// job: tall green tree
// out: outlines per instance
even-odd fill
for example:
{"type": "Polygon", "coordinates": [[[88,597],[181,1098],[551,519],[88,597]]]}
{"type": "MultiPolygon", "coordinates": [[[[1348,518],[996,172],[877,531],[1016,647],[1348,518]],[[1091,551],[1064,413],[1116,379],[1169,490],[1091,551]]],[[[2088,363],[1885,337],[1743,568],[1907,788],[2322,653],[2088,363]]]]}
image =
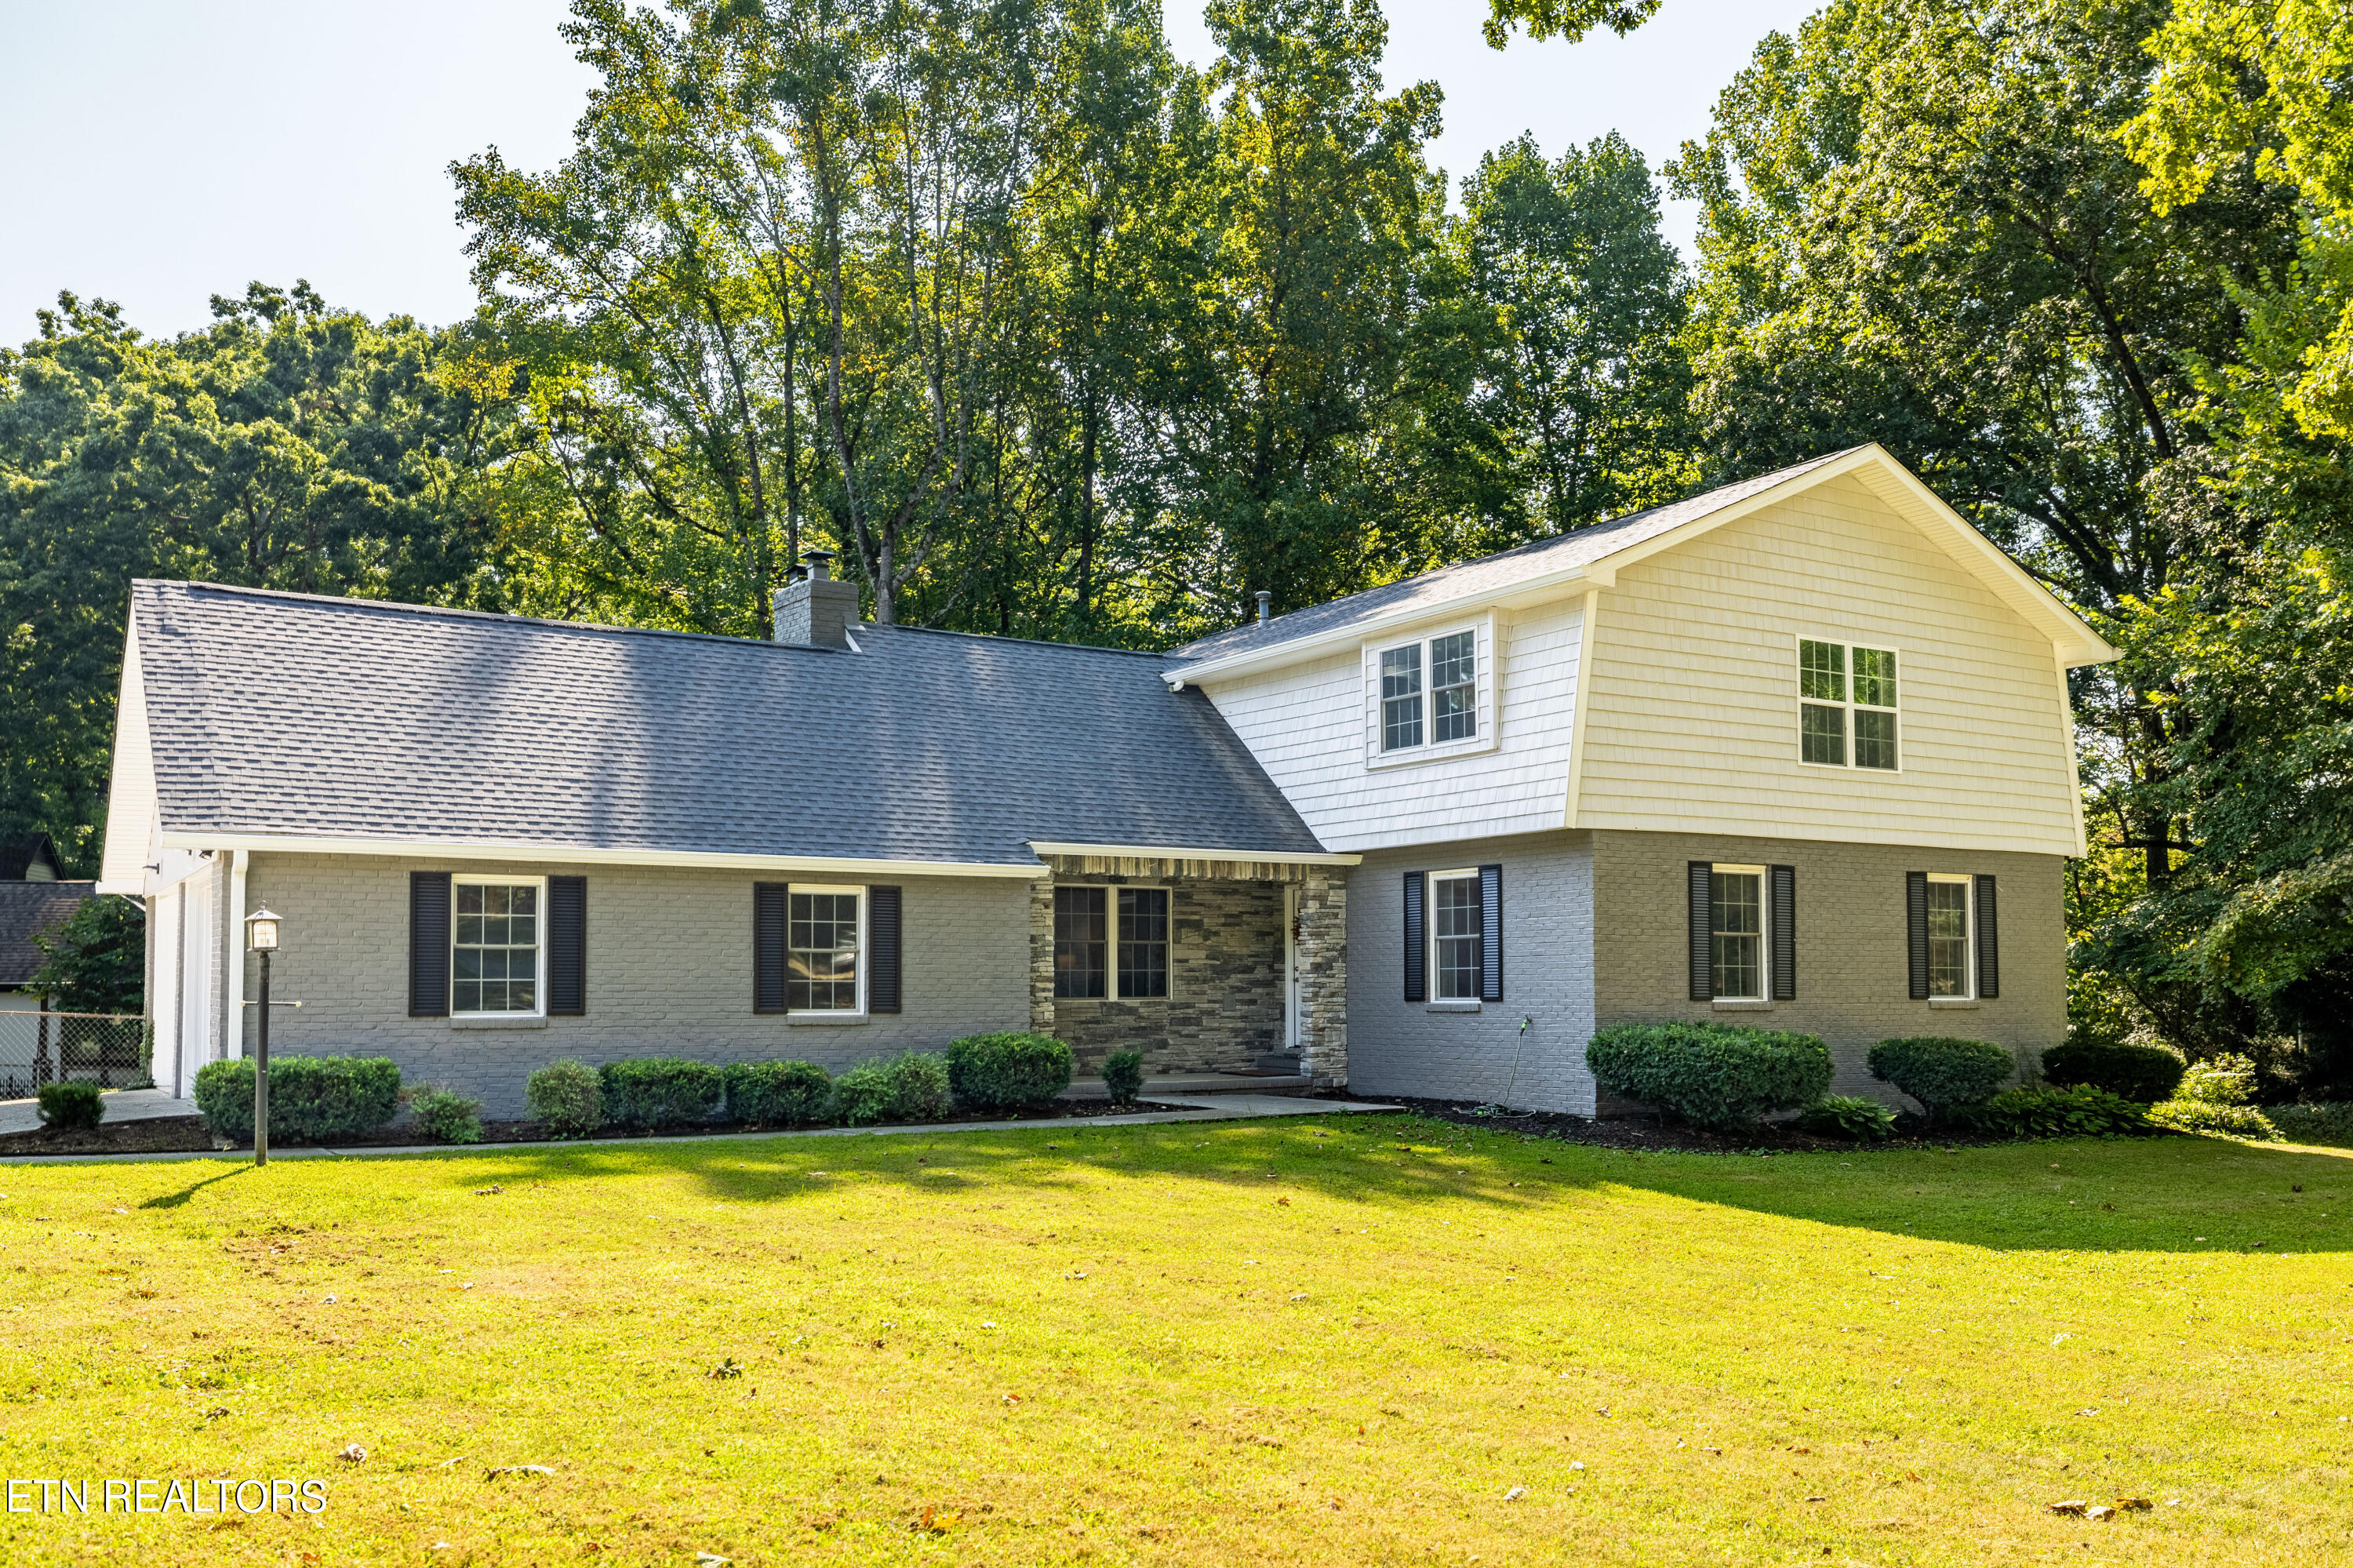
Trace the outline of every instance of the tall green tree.
{"type": "Polygon", "coordinates": [[[157,576],[426,602],[495,602],[496,527],[470,505],[465,478],[493,435],[474,401],[437,378],[441,340],[404,317],[379,323],[331,307],[301,282],[290,291],[254,284],[241,300],[215,298],[213,327],[163,343],[141,338],[111,303],[67,295],[39,317],[40,335],[17,350],[0,350],[0,619],[11,630],[0,657],[0,719],[11,739],[0,757],[0,831],[47,830],[75,871],[90,872],[98,853],[130,581],[157,576]]]}
{"type": "MultiPolygon", "coordinates": [[[[2164,0],[1834,1],[1793,37],[1773,34],[1720,101],[1711,135],[1672,166],[1679,191],[1703,201],[1703,277],[1694,295],[1695,406],[1719,471],[1752,471],[1866,440],[1881,440],[2072,603],[2095,615],[2159,593],[2232,517],[2206,504],[2198,482],[2212,460],[2198,375],[2240,353],[2237,291],[2294,259],[2294,224],[2277,193],[2245,175],[2218,179],[2194,202],[2162,209],[2147,196],[2120,134],[2142,108],[2153,66],[2141,43],[2167,16],[2164,0]]],[[[2147,784],[2166,770],[2173,737],[2164,693],[2093,678],[2085,689],[2087,733],[2112,737],[2104,804],[2141,814],[2117,825],[2152,882],[2163,882],[2187,840],[2147,784]]]]}
{"type": "Polygon", "coordinates": [[[1492,350],[1482,362],[1478,412],[1512,450],[1519,522],[1496,541],[1506,545],[1540,532],[1560,532],[1684,494],[1697,480],[1688,416],[1690,372],[1681,338],[1685,323],[1685,286],[1680,258],[1660,231],[1658,193],[1643,157],[1614,132],[1549,163],[1525,135],[1486,156],[1463,188],[1461,235],[1472,291],[1497,317],[1492,350]]]}

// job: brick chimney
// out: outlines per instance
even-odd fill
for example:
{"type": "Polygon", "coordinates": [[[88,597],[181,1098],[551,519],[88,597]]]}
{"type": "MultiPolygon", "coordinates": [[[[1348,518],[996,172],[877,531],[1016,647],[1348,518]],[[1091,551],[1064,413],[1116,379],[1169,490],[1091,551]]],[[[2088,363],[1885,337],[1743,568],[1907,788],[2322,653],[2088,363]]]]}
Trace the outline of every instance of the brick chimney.
{"type": "Polygon", "coordinates": [[[819,550],[806,553],[806,567],[792,567],[786,586],[776,590],[772,600],[774,641],[848,650],[848,629],[859,620],[860,595],[854,585],[831,578],[829,572],[832,553],[819,550]]]}

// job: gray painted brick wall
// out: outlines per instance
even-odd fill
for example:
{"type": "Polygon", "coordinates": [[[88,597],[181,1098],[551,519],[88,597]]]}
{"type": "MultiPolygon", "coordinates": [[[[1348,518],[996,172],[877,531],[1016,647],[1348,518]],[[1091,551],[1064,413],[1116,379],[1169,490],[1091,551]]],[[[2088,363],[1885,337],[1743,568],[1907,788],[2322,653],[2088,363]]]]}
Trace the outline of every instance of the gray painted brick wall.
{"type": "MultiPolygon", "coordinates": [[[[902,878],[903,1012],[850,1023],[801,1023],[752,1012],[753,874],[671,869],[255,853],[249,869],[248,901],[283,916],[283,948],[273,963],[273,995],[306,1005],[275,1012],[272,1053],[388,1054],[400,1065],[406,1083],[444,1083],[483,1099],[490,1117],[521,1116],[528,1073],[561,1056],[590,1062],[671,1054],[713,1062],[805,1058],[836,1070],[905,1049],[936,1049],[960,1034],[1028,1026],[1027,882],[1007,878],[902,878]],[[407,1016],[408,873],[413,870],[585,875],[587,879],[587,1014],[529,1027],[482,1027],[407,1016]]],[[[246,995],[254,994],[249,955],[246,995]]]]}
{"type": "Polygon", "coordinates": [[[1368,853],[1349,876],[1347,901],[1348,1079],[1351,1092],[1513,1104],[1516,1107],[1592,1114],[1595,1089],[1583,1055],[1593,1029],[1592,861],[1587,835],[1564,832],[1368,853]],[[1504,1000],[1469,1012],[1403,1001],[1403,878],[1405,872],[1450,870],[1498,863],[1504,866],[1504,1000]],[[1532,1020],[1523,1042],[1522,1019],[1532,1020]]]}
{"type": "Polygon", "coordinates": [[[1837,1067],[1833,1090],[1905,1105],[1893,1087],[1870,1078],[1863,1058],[1882,1038],[1931,1034],[1985,1039],[2031,1057],[2061,1042],[2066,1030],[2063,857],[1711,835],[1596,832],[1592,849],[1600,938],[1594,956],[1599,1023],[1680,1018],[1709,1019],[1817,1033],[1830,1045],[1837,1067]],[[1693,861],[1793,865],[1797,873],[1797,998],[1764,1008],[1732,1010],[1688,999],[1686,867],[1693,861]],[[1936,1005],[1908,999],[1905,873],[1993,874],[1998,878],[2001,995],[1969,1006],[1936,1005]]]}

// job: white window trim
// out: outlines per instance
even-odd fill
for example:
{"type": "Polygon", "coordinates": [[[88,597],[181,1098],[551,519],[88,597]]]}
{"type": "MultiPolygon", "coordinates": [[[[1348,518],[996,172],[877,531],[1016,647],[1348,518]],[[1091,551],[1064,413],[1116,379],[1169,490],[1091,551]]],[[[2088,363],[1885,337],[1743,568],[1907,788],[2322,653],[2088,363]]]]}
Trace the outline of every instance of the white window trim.
{"type": "Polygon", "coordinates": [[[1409,766],[1494,750],[1498,745],[1497,705],[1497,664],[1494,641],[1495,618],[1491,614],[1365,642],[1361,648],[1366,719],[1366,768],[1375,769],[1409,766]],[[1430,642],[1464,632],[1473,632],[1476,669],[1473,736],[1442,744],[1428,739],[1434,724],[1430,700],[1434,694],[1429,682],[1430,642]],[[1380,661],[1383,652],[1417,643],[1420,645],[1424,675],[1424,741],[1419,746],[1383,751],[1380,661]]]}
{"type": "Polygon", "coordinates": [[[1796,685],[1793,737],[1798,749],[1798,765],[1804,769],[1851,776],[1893,778],[1902,776],[1909,751],[1909,728],[1902,701],[1910,681],[1908,655],[1893,642],[1862,641],[1841,634],[1799,632],[1791,637],[1791,669],[1799,672],[1796,685]],[[1855,740],[1852,655],[1857,647],[1894,655],[1897,667],[1898,704],[1893,708],[1861,704],[1863,711],[1894,713],[1898,718],[1896,768],[1861,768],[1852,762],[1855,740]],[[1835,643],[1845,650],[1844,685],[1848,696],[1837,705],[1802,694],[1802,643],[1809,641],[1835,643]],[[1804,705],[1840,706],[1845,715],[1844,760],[1837,764],[1809,762],[1803,756],[1803,709],[1804,705]]]}
{"type": "Polygon", "coordinates": [[[1975,880],[1972,874],[1928,873],[1926,880],[1931,885],[1959,885],[1964,890],[1964,947],[1962,969],[1964,985],[1961,992],[1949,996],[1932,995],[1927,1000],[1931,1006],[1975,1006],[1978,1001],[1975,924],[1975,880]]]}
{"type": "Polygon", "coordinates": [[[868,984],[871,950],[869,940],[869,916],[871,901],[867,885],[786,883],[786,949],[787,998],[790,993],[791,898],[797,894],[854,895],[857,898],[857,953],[855,975],[856,1006],[852,1009],[787,1009],[785,1017],[789,1021],[862,1021],[868,1017],[868,984]]]}
{"type": "MultiPolygon", "coordinates": [[[[1437,928],[1438,885],[1447,880],[1466,880],[1477,886],[1482,882],[1476,867],[1431,872],[1426,877],[1425,925],[1427,991],[1429,1006],[1439,1011],[1475,1011],[1481,1006],[1482,973],[1474,974],[1472,991],[1468,997],[1441,997],[1439,993],[1438,942],[1441,939],[1437,928]]],[[[1485,938],[1483,895],[1476,903],[1481,911],[1482,971],[1483,968],[1485,938]]]]}
{"type": "Polygon", "coordinates": [[[1074,883],[1061,885],[1069,887],[1099,889],[1105,894],[1106,916],[1106,991],[1103,997],[1055,997],[1056,1003],[1098,1003],[1114,1001],[1166,1001],[1174,987],[1174,896],[1169,897],[1166,917],[1166,938],[1161,945],[1167,950],[1169,991],[1155,996],[1131,996],[1120,991],[1120,976],[1117,895],[1122,890],[1171,892],[1166,883],[1109,884],[1074,883]]]}
{"type": "MultiPolygon", "coordinates": [[[[1711,863],[1711,874],[1752,874],[1758,879],[1759,910],[1759,940],[1758,994],[1752,996],[1717,996],[1711,999],[1714,1006],[1733,1011],[1755,1011],[1769,1009],[1772,1004],[1773,975],[1776,934],[1772,915],[1772,894],[1769,867],[1760,864],[1711,863]]],[[[1713,911],[1711,906],[1711,969],[1713,972],[1713,911]]]]}
{"type": "Polygon", "coordinates": [[[519,1020],[545,1018],[548,940],[547,877],[518,874],[454,874],[451,878],[449,959],[450,1016],[453,1020],[519,1020]],[[535,958],[534,1007],[530,1010],[513,1010],[461,1012],[455,1007],[455,952],[457,948],[457,888],[465,885],[534,886],[538,889],[535,958]]]}

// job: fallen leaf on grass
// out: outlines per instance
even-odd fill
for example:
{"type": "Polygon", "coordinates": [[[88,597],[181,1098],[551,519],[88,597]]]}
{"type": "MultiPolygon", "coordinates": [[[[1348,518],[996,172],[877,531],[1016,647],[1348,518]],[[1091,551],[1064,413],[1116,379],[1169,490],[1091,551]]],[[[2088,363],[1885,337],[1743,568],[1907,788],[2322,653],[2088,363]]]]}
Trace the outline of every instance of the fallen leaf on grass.
{"type": "Polygon", "coordinates": [[[1283,1206],[1290,1206],[1290,1201],[1288,1197],[1278,1197],[1274,1201],[1277,1205],[1283,1206]]]}
{"type": "Polygon", "coordinates": [[[2146,1511],[2150,1510],[2152,1506],[2148,1499],[2120,1497],[2116,1499],[2116,1508],[2121,1511],[2146,1511]]]}
{"type": "Polygon", "coordinates": [[[1816,1495],[1806,1497],[1803,1500],[1810,1503],[1820,1502],[1825,1502],[1829,1499],[1824,1496],[1816,1495]]]}
{"type": "Polygon", "coordinates": [[[507,1475],[530,1475],[551,1476],[554,1473],[551,1467],[536,1464],[519,1464],[491,1468],[486,1472],[485,1480],[507,1475]]]}
{"type": "Polygon", "coordinates": [[[1507,1502],[1514,1501],[1526,1495],[1526,1489],[1523,1486],[1513,1486],[1504,1495],[1503,1500],[1507,1502]]]}
{"type": "Polygon", "coordinates": [[[2084,1513],[2088,1505],[2084,1499],[2071,1499],[2047,1504],[2047,1510],[2053,1514],[2080,1516],[2084,1513]]]}
{"type": "Polygon", "coordinates": [[[744,1375],[744,1368],[731,1356],[724,1359],[707,1372],[706,1377],[712,1380],[724,1380],[739,1378],[744,1375]]]}
{"type": "Polygon", "coordinates": [[[474,1195],[480,1196],[488,1195],[497,1195],[503,1192],[502,1186],[496,1184],[481,1189],[474,1190],[474,1195]]]}
{"type": "Polygon", "coordinates": [[[2103,1505],[2094,1505],[2084,1510],[2087,1518],[2095,1520],[2104,1520],[2114,1517],[2117,1510],[2114,1508],[2103,1505]]]}
{"type": "Polygon", "coordinates": [[[336,1457],[344,1461],[356,1464],[364,1461],[368,1456],[368,1451],[364,1446],[353,1442],[339,1451],[336,1457]]]}

